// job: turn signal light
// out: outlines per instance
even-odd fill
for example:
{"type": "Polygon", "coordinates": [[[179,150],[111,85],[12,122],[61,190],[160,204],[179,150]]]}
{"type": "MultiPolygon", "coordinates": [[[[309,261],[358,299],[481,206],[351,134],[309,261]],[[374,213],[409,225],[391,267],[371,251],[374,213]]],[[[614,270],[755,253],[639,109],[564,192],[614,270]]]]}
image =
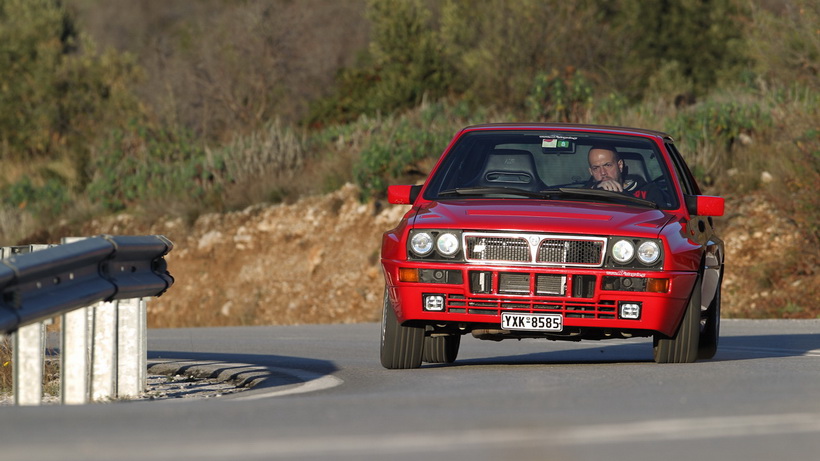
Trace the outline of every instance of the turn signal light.
{"type": "Polygon", "coordinates": [[[419,282],[419,274],[417,269],[411,268],[399,268],[399,281],[404,282],[419,282]]]}
{"type": "Polygon", "coordinates": [[[646,290],[648,292],[660,293],[664,293],[668,292],[669,286],[669,279],[664,279],[650,278],[647,279],[646,290]]]}

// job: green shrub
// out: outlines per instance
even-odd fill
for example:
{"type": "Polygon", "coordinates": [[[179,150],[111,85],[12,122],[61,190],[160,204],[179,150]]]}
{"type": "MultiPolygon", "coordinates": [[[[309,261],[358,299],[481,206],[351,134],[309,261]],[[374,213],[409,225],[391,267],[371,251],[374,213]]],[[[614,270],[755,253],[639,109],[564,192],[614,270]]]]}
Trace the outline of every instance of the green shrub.
{"type": "Polygon", "coordinates": [[[59,178],[50,178],[40,185],[34,184],[29,177],[23,177],[18,181],[7,186],[1,191],[3,204],[8,207],[26,211],[44,220],[60,216],[72,201],[72,194],[64,181],[59,178]]]}
{"type": "Polygon", "coordinates": [[[425,168],[418,166],[424,159],[437,158],[453,134],[452,127],[443,123],[436,123],[439,114],[431,109],[417,119],[402,117],[382,132],[376,134],[362,150],[359,161],[354,170],[356,181],[366,196],[383,194],[389,181],[415,174],[417,179],[426,175],[425,168]]]}
{"type": "Polygon", "coordinates": [[[168,203],[183,201],[212,209],[221,209],[220,193],[227,178],[223,159],[208,153],[203,145],[186,132],[152,131],[139,126],[129,131],[115,130],[105,146],[105,155],[98,155],[94,168],[95,174],[87,189],[88,198],[110,211],[116,211],[148,201],[158,201],[168,203]]]}
{"type": "Polygon", "coordinates": [[[371,24],[371,40],[369,49],[361,56],[357,66],[339,71],[336,91],[329,97],[314,103],[306,120],[309,125],[320,126],[328,122],[350,122],[362,115],[372,115],[410,108],[420,104],[425,97],[436,99],[444,95],[449,87],[449,80],[452,73],[443,58],[440,41],[437,32],[431,27],[432,15],[420,0],[370,0],[366,15],[371,24]]]}
{"type": "Polygon", "coordinates": [[[820,88],[820,34],[817,30],[820,19],[820,4],[815,0],[788,0],[772,6],[751,1],[752,12],[751,17],[747,24],[745,36],[748,50],[753,59],[753,70],[768,83],[777,85],[798,83],[816,91],[820,88]]]}
{"type": "Polygon", "coordinates": [[[699,180],[704,180],[706,176],[727,170],[736,166],[737,159],[733,158],[733,149],[742,136],[751,136],[769,128],[772,122],[768,110],[758,98],[746,100],[737,98],[727,101],[711,99],[680,111],[666,121],[664,129],[679,141],[682,152],[687,153],[687,161],[699,180]]]}
{"type": "Polygon", "coordinates": [[[56,160],[65,157],[70,158],[75,170],[74,178],[84,185],[88,163],[88,148],[107,127],[116,126],[124,113],[138,110],[129,86],[138,78],[139,73],[131,56],[110,52],[98,55],[92,42],[77,31],[74,19],[59,1],[47,0],[1,0],[0,5],[0,79],[3,83],[0,87],[0,158],[27,163],[43,159],[56,160]]]}
{"type": "Polygon", "coordinates": [[[536,75],[532,90],[526,100],[532,121],[569,122],[577,122],[583,119],[586,114],[591,109],[593,100],[593,89],[590,83],[584,78],[583,74],[571,68],[564,76],[554,70],[549,73],[540,73],[536,75]]]}

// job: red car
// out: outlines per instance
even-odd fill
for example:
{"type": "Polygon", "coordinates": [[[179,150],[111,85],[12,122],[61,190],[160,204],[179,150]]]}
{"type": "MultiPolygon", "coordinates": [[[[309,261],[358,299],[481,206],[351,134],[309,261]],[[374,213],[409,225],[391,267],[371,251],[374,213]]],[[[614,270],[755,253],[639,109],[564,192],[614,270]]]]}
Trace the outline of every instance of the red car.
{"type": "Polygon", "coordinates": [[[397,185],[388,187],[389,203],[413,205],[396,227],[383,235],[381,259],[386,283],[381,340],[381,364],[390,369],[421,367],[422,362],[451,363],[456,359],[463,334],[486,340],[533,338],[571,340],[653,337],[655,362],[689,362],[714,356],[719,341],[720,291],[724,260],[723,242],[714,233],[712,217],[723,215],[724,199],[703,195],[669,134],[625,127],[559,124],[491,124],[467,127],[456,134],[423,185],[397,185]]]}

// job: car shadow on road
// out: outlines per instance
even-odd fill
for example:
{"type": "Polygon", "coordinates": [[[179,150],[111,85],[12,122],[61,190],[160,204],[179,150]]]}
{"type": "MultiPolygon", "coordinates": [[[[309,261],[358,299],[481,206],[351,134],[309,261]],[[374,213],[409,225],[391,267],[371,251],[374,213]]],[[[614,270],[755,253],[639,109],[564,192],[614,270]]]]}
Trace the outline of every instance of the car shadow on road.
{"type": "MultiPolygon", "coordinates": [[[[443,366],[510,365],[569,365],[631,363],[642,363],[653,362],[653,356],[651,339],[639,342],[619,343],[613,342],[582,348],[575,346],[563,347],[552,345],[547,346],[543,352],[523,352],[519,354],[496,355],[484,357],[461,358],[452,364],[423,364],[428,368],[443,366]]],[[[712,359],[697,361],[706,362],[734,361],[786,357],[820,357],[820,335],[810,334],[793,334],[783,335],[774,334],[770,335],[729,336],[721,338],[717,353],[712,359]]]]}
{"type": "MultiPolygon", "coordinates": [[[[612,342],[596,343],[591,347],[580,347],[576,344],[568,343],[544,343],[546,351],[532,352],[532,345],[526,348],[531,352],[523,351],[519,354],[496,355],[484,357],[475,357],[475,352],[471,353],[473,357],[460,359],[453,363],[445,366],[506,365],[586,365],[624,363],[643,363],[652,361],[652,347],[651,340],[628,340],[628,343],[620,342],[612,342]]],[[[438,364],[425,364],[426,367],[443,366],[438,364]]]]}

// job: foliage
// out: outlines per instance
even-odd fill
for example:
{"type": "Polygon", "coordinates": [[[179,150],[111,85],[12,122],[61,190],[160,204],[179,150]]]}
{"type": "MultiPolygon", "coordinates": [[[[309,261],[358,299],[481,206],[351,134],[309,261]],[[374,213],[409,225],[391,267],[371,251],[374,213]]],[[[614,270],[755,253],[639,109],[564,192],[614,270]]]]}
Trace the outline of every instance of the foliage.
{"type": "Polygon", "coordinates": [[[611,37],[616,37],[625,46],[613,47],[613,58],[620,60],[620,64],[611,68],[621,74],[615,80],[632,95],[643,96],[645,92],[653,90],[651,83],[660,84],[662,89],[671,90],[678,94],[691,93],[697,96],[707,95],[719,84],[724,76],[732,77],[747,66],[741,25],[745,22],[747,13],[738,0],[713,0],[706,3],[701,0],[679,0],[652,2],[637,0],[617,0],[613,2],[602,0],[597,3],[603,12],[604,19],[613,28],[611,37]],[[685,85],[671,88],[664,85],[669,76],[685,85]]]}
{"type": "Polygon", "coordinates": [[[170,202],[180,200],[207,208],[219,208],[221,203],[218,199],[226,178],[224,160],[208,154],[201,143],[196,142],[186,131],[150,130],[136,124],[128,130],[114,130],[104,146],[105,155],[98,155],[93,168],[96,173],[86,191],[90,199],[101,204],[107,211],[118,211],[148,201],[170,202]]]}
{"type": "Polygon", "coordinates": [[[665,130],[680,140],[682,151],[693,153],[687,160],[701,181],[708,175],[714,175],[719,171],[725,171],[735,166],[735,160],[732,156],[733,148],[742,136],[749,138],[756,133],[771,126],[771,120],[765,107],[757,100],[743,101],[739,98],[731,98],[726,101],[716,99],[697,104],[678,112],[667,120],[665,130]]]}
{"type": "Polygon", "coordinates": [[[0,5],[0,79],[3,83],[0,87],[0,158],[24,162],[41,159],[55,159],[65,156],[71,157],[80,189],[86,180],[85,169],[88,163],[88,145],[94,142],[101,127],[116,124],[117,117],[126,111],[136,111],[136,104],[130,93],[130,85],[139,75],[129,55],[112,52],[97,56],[92,43],[79,34],[73,17],[57,2],[50,0],[1,0],[0,5]]]}
{"type": "Polygon", "coordinates": [[[536,75],[532,90],[526,100],[531,119],[535,121],[576,122],[582,120],[583,116],[590,111],[593,100],[593,88],[580,72],[570,68],[565,75],[561,75],[555,70],[549,73],[540,73],[536,75]]]}
{"type": "Polygon", "coordinates": [[[330,98],[317,100],[309,122],[314,125],[355,119],[362,114],[386,113],[419,105],[421,96],[455,95],[477,105],[494,105],[519,111],[530,116],[580,120],[588,108],[579,106],[580,114],[569,114],[573,108],[559,109],[555,114],[537,113],[532,104],[543,104],[548,96],[584,100],[604,88],[614,88],[633,101],[659,93],[706,95],[726,76],[731,76],[747,65],[747,57],[743,54],[741,20],[746,13],[734,0],[715,0],[705,9],[699,0],[680,0],[665,2],[583,0],[578,2],[519,0],[489,0],[481,2],[449,0],[427,6],[419,1],[370,0],[369,15],[373,29],[370,50],[357,65],[340,70],[337,90],[330,98]],[[429,21],[432,14],[439,22],[429,21]],[[561,69],[561,77],[552,69],[561,69]]]}
{"type": "Polygon", "coordinates": [[[40,216],[53,218],[59,216],[71,201],[71,193],[64,181],[58,177],[49,178],[41,185],[35,185],[29,177],[24,177],[19,181],[7,186],[0,191],[3,203],[7,207],[25,210],[40,216]]]}
{"type": "Polygon", "coordinates": [[[371,21],[371,42],[368,52],[362,56],[357,67],[341,70],[338,79],[338,88],[332,96],[315,104],[307,120],[310,125],[318,125],[328,120],[337,121],[351,121],[363,114],[373,115],[379,112],[386,113],[420,104],[425,97],[436,99],[444,95],[449,84],[449,68],[442,58],[441,46],[436,33],[430,26],[432,14],[423,5],[421,0],[371,0],[368,4],[367,18],[371,21]]]}
{"type": "Polygon", "coordinates": [[[389,181],[413,176],[417,179],[426,176],[427,170],[420,164],[425,160],[437,159],[442,150],[454,133],[454,124],[448,117],[446,107],[442,102],[423,106],[416,117],[406,115],[385,122],[379,131],[375,132],[367,144],[362,147],[359,161],[354,170],[355,180],[366,196],[379,195],[383,194],[389,181]]]}
{"type": "Polygon", "coordinates": [[[757,4],[753,4],[751,19],[748,23],[745,36],[748,50],[753,60],[755,73],[769,83],[781,82],[798,83],[815,91],[820,90],[820,34],[817,29],[820,19],[820,3],[814,0],[792,0],[783,2],[777,10],[767,9],[757,4]]]}

